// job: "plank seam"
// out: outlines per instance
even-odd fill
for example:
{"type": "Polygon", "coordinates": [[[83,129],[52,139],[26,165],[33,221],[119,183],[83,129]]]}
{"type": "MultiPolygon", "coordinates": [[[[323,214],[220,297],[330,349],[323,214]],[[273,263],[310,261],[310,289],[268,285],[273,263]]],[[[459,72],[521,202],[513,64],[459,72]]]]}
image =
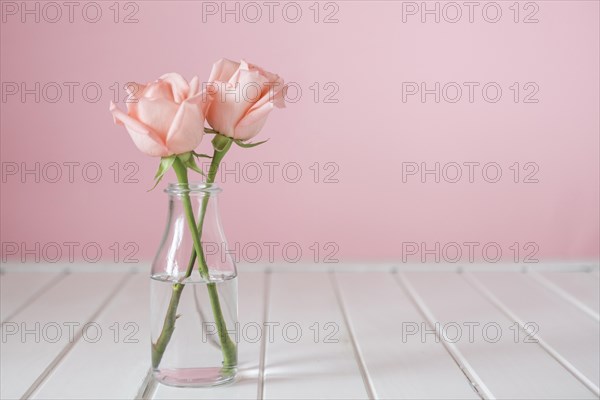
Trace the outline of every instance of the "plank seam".
{"type": "Polygon", "coordinates": [[[600,388],[597,386],[556,350],[546,342],[536,333],[533,334],[526,329],[524,321],[513,312],[478,279],[470,273],[466,272],[463,275],[470,284],[483,295],[495,306],[509,318],[517,323],[522,331],[535,339],[540,347],[560,364],[564,368],[566,369],[587,388],[593,392],[596,396],[600,396],[600,388]]]}
{"type": "Polygon", "coordinates": [[[376,392],[374,388],[374,385],[370,376],[363,357],[351,326],[350,321],[337,280],[336,276],[334,271],[330,271],[329,275],[340,310],[352,345],[355,360],[359,368],[365,389],[369,399],[376,399],[376,392]]]}
{"type": "Polygon", "coordinates": [[[436,324],[436,319],[421,297],[408,281],[403,273],[395,273],[396,281],[400,287],[404,289],[408,296],[427,323],[435,332],[436,336],[467,379],[470,385],[480,398],[490,400],[495,399],[495,397],[457,347],[452,343],[445,340],[444,336],[436,324]]]}
{"type": "Polygon", "coordinates": [[[96,310],[75,334],[72,341],[66,344],[64,348],[60,352],[31,385],[21,397],[21,400],[29,399],[38,389],[40,386],[80,340],[83,334],[84,327],[95,320],[102,313],[115,297],[124,287],[128,281],[135,273],[128,273],[114,288],[96,310]]]}
{"type": "Polygon", "coordinates": [[[4,326],[5,323],[9,321],[25,309],[30,305],[34,303],[37,298],[42,295],[51,288],[67,276],[70,272],[66,269],[63,269],[56,277],[48,282],[30,296],[18,307],[7,317],[2,321],[1,326],[4,326]]]}
{"type": "MultiPolygon", "coordinates": [[[[257,392],[257,399],[262,400],[264,396],[265,372],[265,367],[267,343],[266,338],[267,334],[262,336],[261,343],[259,361],[258,379],[257,392]]],[[[263,316],[263,324],[267,322],[268,318],[269,310],[270,293],[271,279],[271,274],[272,272],[270,268],[267,268],[264,275],[265,282],[264,283],[264,293],[263,316]]]]}
{"type": "Polygon", "coordinates": [[[539,284],[548,289],[556,294],[564,300],[570,303],[581,311],[595,320],[595,321],[600,322],[600,315],[581,301],[553,282],[547,278],[543,276],[537,272],[533,271],[530,271],[525,274],[528,275],[535,281],[539,284]]]}

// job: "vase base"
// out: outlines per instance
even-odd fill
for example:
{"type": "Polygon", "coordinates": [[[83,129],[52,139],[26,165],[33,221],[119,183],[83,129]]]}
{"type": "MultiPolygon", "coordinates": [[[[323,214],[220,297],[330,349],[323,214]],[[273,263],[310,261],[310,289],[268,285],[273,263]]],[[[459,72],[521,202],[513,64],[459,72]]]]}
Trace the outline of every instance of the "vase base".
{"type": "Polygon", "coordinates": [[[229,383],[235,379],[236,369],[227,369],[215,367],[213,368],[192,368],[170,369],[158,369],[154,370],[154,378],[159,382],[168,386],[181,387],[208,387],[221,385],[229,383]]]}

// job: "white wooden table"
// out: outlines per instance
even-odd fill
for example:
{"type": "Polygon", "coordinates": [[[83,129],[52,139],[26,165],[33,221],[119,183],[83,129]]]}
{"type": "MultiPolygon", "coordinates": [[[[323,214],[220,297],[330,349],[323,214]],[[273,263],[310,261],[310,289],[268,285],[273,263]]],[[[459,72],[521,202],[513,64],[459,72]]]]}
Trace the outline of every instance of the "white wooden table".
{"type": "Polygon", "coordinates": [[[2,399],[151,399],[283,399],[367,398],[396,399],[552,399],[595,399],[600,395],[599,289],[598,264],[531,265],[525,270],[519,266],[467,267],[447,266],[341,265],[240,268],[240,326],[273,326],[272,336],[265,327],[261,339],[255,340],[256,328],[241,335],[239,377],[234,384],[208,389],[182,389],[160,385],[149,379],[149,279],[145,268],[125,266],[85,268],[80,267],[3,265],[1,279],[1,315],[2,325],[0,394],[2,399]]]}

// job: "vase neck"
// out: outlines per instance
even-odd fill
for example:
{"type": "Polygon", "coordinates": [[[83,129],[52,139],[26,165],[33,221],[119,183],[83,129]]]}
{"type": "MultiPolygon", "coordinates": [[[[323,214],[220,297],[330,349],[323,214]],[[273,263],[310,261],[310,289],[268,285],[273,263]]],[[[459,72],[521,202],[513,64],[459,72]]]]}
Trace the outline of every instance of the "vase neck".
{"type": "Polygon", "coordinates": [[[193,196],[209,196],[214,197],[223,190],[215,183],[195,182],[191,182],[189,183],[170,183],[164,191],[170,196],[181,197],[186,195],[193,196]]]}
{"type": "Polygon", "coordinates": [[[169,203],[167,224],[162,241],[153,265],[153,274],[168,275],[177,280],[184,276],[198,277],[198,273],[208,270],[211,278],[218,279],[236,275],[235,263],[230,253],[221,222],[218,206],[218,194],[222,191],[216,184],[197,183],[193,182],[189,184],[169,184],[165,191],[168,195],[169,203]],[[189,211],[191,207],[195,223],[195,228],[198,232],[203,252],[201,260],[192,260],[195,264],[190,271],[190,256],[195,254],[194,241],[189,222],[189,211]]]}

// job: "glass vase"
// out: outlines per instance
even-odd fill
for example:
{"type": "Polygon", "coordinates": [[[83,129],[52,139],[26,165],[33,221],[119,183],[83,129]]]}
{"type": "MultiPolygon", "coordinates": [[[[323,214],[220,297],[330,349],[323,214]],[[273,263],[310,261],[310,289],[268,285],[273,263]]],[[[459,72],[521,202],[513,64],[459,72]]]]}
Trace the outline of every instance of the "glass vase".
{"type": "Polygon", "coordinates": [[[173,386],[197,387],[223,384],[233,380],[237,371],[237,348],[235,333],[238,322],[238,300],[237,273],[234,261],[227,249],[227,244],[220,220],[217,197],[221,190],[214,184],[192,183],[188,184],[170,184],[165,191],[169,197],[169,203],[167,226],[157,254],[153,262],[151,274],[151,309],[152,365],[155,379],[162,383],[173,386]],[[200,254],[196,254],[191,226],[191,211],[201,249],[200,254]]]}

